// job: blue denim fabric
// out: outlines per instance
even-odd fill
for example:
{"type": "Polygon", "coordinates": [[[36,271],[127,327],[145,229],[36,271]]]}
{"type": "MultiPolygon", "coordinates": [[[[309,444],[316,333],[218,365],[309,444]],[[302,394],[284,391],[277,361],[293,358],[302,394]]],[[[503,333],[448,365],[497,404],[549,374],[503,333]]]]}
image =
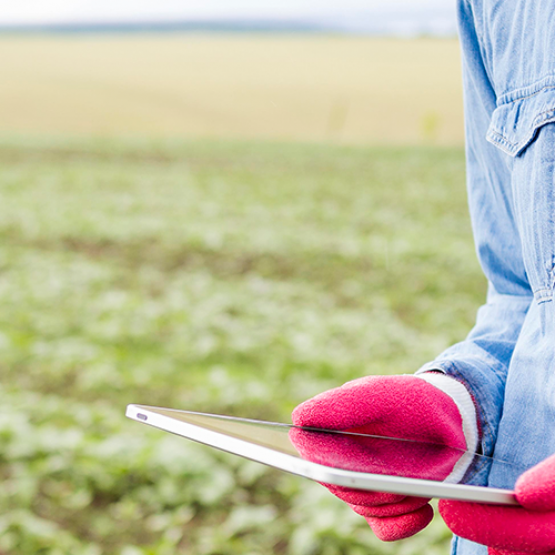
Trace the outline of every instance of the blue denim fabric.
{"type": "MultiPolygon", "coordinates": [[[[421,370],[438,369],[464,382],[477,401],[482,435],[482,452],[527,468],[555,453],[555,319],[553,298],[555,275],[555,125],[555,19],[555,2],[551,0],[458,0],[459,27],[463,58],[468,194],[472,222],[478,256],[489,283],[487,303],[479,310],[475,327],[466,340],[450,348],[421,370]]],[[[512,488],[519,473],[494,464],[489,473],[476,477],[479,483],[512,488]]],[[[487,548],[456,538],[452,550],[458,555],[486,555],[487,548]]]]}

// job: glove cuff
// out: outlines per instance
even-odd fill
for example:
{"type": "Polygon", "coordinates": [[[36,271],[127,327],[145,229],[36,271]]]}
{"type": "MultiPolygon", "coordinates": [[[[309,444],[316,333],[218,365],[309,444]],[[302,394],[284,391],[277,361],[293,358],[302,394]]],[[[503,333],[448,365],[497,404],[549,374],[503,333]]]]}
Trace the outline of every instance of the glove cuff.
{"type": "Polygon", "coordinates": [[[455,379],[437,371],[427,371],[414,376],[429,383],[446,394],[453,400],[457,407],[461,416],[463,433],[465,438],[467,453],[458,461],[450,475],[444,481],[455,483],[462,480],[466,471],[471,463],[477,450],[479,438],[476,408],[472,397],[465,386],[460,382],[455,379]]]}

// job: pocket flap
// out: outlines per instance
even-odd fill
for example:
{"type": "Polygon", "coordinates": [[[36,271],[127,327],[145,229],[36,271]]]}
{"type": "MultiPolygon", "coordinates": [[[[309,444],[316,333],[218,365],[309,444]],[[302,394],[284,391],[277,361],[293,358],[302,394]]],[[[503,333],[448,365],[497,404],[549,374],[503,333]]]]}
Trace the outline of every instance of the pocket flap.
{"type": "Polygon", "coordinates": [[[487,140],[511,156],[516,157],[533,141],[539,128],[545,124],[555,121],[555,87],[546,87],[536,92],[509,102],[504,103],[497,107],[493,113],[487,136],[487,140]]]}

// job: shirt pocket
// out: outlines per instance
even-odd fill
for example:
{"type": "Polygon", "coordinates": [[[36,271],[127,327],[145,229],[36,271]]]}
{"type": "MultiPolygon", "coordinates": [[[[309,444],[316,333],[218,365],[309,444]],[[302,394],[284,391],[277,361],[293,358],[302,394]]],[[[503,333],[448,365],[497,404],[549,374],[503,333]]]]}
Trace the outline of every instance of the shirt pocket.
{"type": "Polygon", "coordinates": [[[494,110],[487,135],[488,141],[495,145],[510,156],[515,157],[522,153],[529,144],[533,142],[540,128],[549,123],[555,122],[555,77],[547,81],[542,81],[537,86],[526,87],[504,95],[498,101],[498,107],[494,110]]]}
{"type": "Polygon", "coordinates": [[[511,184],[514,215],[521,240],[524,265],[529,283],[537,302],[542,303],[553,300],[555,276],[555,124],[555,84],[545,84],[539,89],[524,89],[502,98],[493,114],[487,136],[488,140],[508,155],[511,169],[511,184]]]}

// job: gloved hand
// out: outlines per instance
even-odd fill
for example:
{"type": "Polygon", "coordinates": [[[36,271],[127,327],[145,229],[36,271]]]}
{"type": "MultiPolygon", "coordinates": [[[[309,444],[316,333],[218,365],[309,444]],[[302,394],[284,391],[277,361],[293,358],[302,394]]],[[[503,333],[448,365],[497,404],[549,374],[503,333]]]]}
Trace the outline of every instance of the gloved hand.
{"type": "MultiPolygon", "coordinates": [[[[327,391],[301,404],[294,410],[292,418],[295,425],[408,439],[448,446],[462,450],[468,449],[461,414],[452,397],[419,377],[406,376],[371,376],[352,381],[338,388],[327,391]]],[[[324,484],[330,491],[348,504],[359,514],[365,518],[376,535],[383,541],[399,540],[413,535],[427,526],[433,517],[433,511],[427,499],[387,493],[371,492],[324,484]]]]}
{"type": "Polygon", "coordinates": [[[488,547],[488,555],[521,555],[533,553],[547,555],[555,554],[555,454],[519,476],[515,488],[516,498],[523,507],[508,507],[442,500],[439,505],[440,512],[449,528],[457,535],[488,547]]]}
{"type": "MultiPolygon", "coordinates": [[[[292,427],[289,432],[289,438],[302,458],[321,465],[364,473],[383,474],[440,481],[451,475],[456,465],[465,454],[458,449],[434,444],[411,441],[390,439],[364,435],[314,431],[310,429],[292,427]]],[[[336,485],[322,484],[341,498],[347,500],[352,508],[359,514],[366,517],[381,539],[399,539],[409,532],[413,533],[427,524],[432,512],[426,506],[429,499],[371,493],[367,491],[347,490],[336,485]],[[405,516],[395,525],[393,517],[405,516]],[[415,527],[413,531],[407,524],[408,519],[415,527]],[[372,502],[380,502],[377,507],[372,502]],[[419,513],[420,508],[426,508],[419,513]],[[409,513],[413,514],[407,519],[409,513]]]]}

